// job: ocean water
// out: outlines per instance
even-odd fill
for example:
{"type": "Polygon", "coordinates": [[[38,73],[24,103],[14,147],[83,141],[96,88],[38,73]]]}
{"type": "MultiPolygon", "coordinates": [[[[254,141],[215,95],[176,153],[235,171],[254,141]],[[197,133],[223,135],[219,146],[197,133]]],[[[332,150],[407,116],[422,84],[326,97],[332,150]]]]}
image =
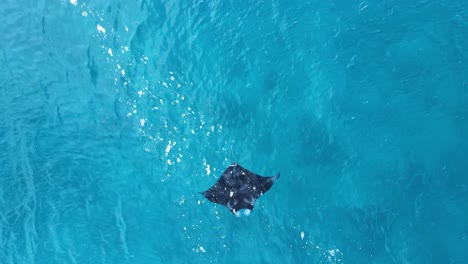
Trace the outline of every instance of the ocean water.
{"type": "Polygon", "coordinates": [[[468,256],[468,139],[468,2],[462,0],[440,1],[346,1],[286,0],[260,1],[206,0],[184,1],[134,0],[130,1],[38,0],[4,0],[0,7],[0,263],[415,263],[465,263],[468,256]],[[249,217],[235,217],[224,207],[208,202],[198,192],[210,187],[233,160],[261,175],[282,175],[269,192],[260,198],[249,217]]]}

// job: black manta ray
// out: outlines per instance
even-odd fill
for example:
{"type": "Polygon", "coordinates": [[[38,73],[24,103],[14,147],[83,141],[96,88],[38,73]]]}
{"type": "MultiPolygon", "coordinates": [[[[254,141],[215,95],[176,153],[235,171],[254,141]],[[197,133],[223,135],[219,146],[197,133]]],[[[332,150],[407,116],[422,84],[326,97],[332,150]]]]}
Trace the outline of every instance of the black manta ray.
{"type": "Polygon", "coordinates": [[[279,172],[276,176],[270,177],[263,177],[253,173],[242,167],[236,163],[232,163],[225,171],[217,182],[209,189],[200,193],[211,202],[226,206],[235,215],[239,210],[244,209],[253,210],[256,199],[257,199],[271,188],[276,179],[280,177],[279,172]]]}

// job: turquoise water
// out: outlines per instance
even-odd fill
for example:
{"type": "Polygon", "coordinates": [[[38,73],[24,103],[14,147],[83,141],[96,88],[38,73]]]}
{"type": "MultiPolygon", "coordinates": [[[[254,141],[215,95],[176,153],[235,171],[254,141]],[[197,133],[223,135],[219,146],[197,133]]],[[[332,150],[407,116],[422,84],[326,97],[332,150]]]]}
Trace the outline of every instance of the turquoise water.
{"type": "Polygon", "coordinates": [[[5,0],[0,5],[0,185],[0,263],[465,263],[468,256],[467,164],[468,148],[468,3],[462,0],[442,1],[208,1],[85,1],[5,0]],[[282,174],[270,191],[260,198],[250,216],[236,218],[224,207],[207,202],[198,192],[209,188],[232,161],[262,175],[282,174]]]}

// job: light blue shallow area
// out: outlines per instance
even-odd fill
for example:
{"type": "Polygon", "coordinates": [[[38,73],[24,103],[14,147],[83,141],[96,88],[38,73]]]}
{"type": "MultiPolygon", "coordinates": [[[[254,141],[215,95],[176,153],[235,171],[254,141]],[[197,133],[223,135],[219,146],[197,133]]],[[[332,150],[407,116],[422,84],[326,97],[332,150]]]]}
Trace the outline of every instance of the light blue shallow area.
{"type": "Polygon", "coordinates": [[[7,0],[0,3],[0,221],[0,263],[414,263],[465,263],[468,256],[468,2],[463,0],[441,1],[347,1],[290,0],[256,1],[203,0],[185,1],[134,0],[130,1],[37,0],[7,0]],[[206,201],[198,192],[208,189],[232,161],[262,175],[282,174],[271,190],[259,199],[249,217],[235,217],[226,208],[206,201]]]}

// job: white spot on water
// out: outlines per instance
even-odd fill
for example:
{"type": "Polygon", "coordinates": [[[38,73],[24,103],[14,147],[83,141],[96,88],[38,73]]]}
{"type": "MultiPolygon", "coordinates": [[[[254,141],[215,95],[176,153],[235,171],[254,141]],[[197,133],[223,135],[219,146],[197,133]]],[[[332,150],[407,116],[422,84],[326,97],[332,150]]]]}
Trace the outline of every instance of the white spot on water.
{"type": "Polygon", "coordinates": [[[230,191],[230,197],[232,197],[234,193],[233,191],[230,191]]]}
{"type": "Polygon", "coordinates": [[[125,74],[125,70],[123,68],[121,71],[121,75],[124,76],[125,74]]]}
{"type": "Polygon", "coordinates": [[[170,151],[172,146],[171,143],[172,143],[170,139],[169,141],[165,151],[166,153],[166,155],[167,157],[170,151]]]}
{"type": "Polygon", "coordinates": [[[83,11],[82,14],[82,16],[87,16],[88,15],[86,11],[83,11]]]}
{"type": "Polygon", "coordinates": [[[70,0],[70,2],[72,5],[77,6],[77,0],[70,0]]]}
{"type": "Polygon", "coordinates": [[[125,30],[128,32],[129,31],[127,26],[125,24],[125,30]]]}
{"type": "Polygon", "coordinates": [[[206,164],[206,169],[205,169],[207,173],[207,175],[210,175],[211,171],[210,169],[210,165],[208,164],[206,164]]]}
{"type": "Polygon", "coordinates": [[[305,234],[302,230],[300,234],[301,240],[303,240],[305,236],[305,234]]]}
{"type": "Polygon", "coordinates": [[[360,10],[358,11],[362,11],[368,7],[368,5],[363,5],[363,3],[361,3],[360,6],[360,10]]]}
{"type": "Polygon", "coordinates": [[[106,32],[105,28],[98,24],[97,26],[97,30],[101,33],[105,34],[106,32]]]}
{"type": "Polygon", "coordinates": [[[108,49],[108,54],[111,56],[113,56],[113,53],[111,48],[108,49]]]}
{"type": "Polygon", "coordinates": [[[200,246],[200,251],[203,251],[201,252],[206,253],[206,250],[202,247],[204,246],[200,246]]]}
{"type": "Polygon", "coordinates": [[[140,119],[139,122],[140,120],[140,125],[143,127],[145,124],[145,119],[140,119]]]}

